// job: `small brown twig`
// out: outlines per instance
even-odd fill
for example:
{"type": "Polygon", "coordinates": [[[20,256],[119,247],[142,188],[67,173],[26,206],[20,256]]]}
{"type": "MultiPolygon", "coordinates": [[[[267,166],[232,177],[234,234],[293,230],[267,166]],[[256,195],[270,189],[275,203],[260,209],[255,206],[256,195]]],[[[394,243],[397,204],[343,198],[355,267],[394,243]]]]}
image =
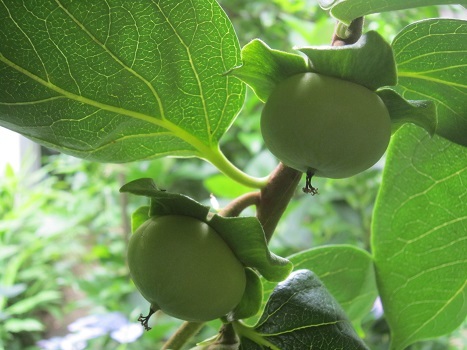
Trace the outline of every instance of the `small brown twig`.
{"type": "Polygon", "coordinates": [[[335,31],[333,35],[332,42],[332,46],[339,46],[350,45],[356,43],[362,35],[363,29],[364,17],[359,17],[352,21],[349,26],[345,26],[343,23],[339,22],[336,25],[335,31]]]}
{"type": "Polygon", "coordinates": [[[238,197],[231,202],[219,212],[219,215],[225,217],[236,217],[240,215],[242,211],[248,207],[253,205],[258,206],[260,203],[260,191],[256,192],[250,192],[238,197]]]}

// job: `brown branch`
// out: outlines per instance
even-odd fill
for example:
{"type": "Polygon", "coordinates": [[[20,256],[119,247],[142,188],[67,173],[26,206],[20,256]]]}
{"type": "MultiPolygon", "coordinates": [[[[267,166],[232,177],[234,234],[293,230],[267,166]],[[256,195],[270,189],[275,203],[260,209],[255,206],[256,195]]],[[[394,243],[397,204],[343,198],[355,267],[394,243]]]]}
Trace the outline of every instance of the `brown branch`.
{"type": "Polygon", "coordinates": [[[251,192],[243,195],[235,199],[231,202],[219,212],[219,216],[230,217],[235,217],[240,215],[242,211],[248,207],[253,205],[258,206],[260,203],[260,192],[251,192]]]}
{"type": "Polygon", "coordinates": [[[260,202],[257,208],[257,217],[264,229],[266,240],[270,240],[279,221],[287,206],[295,192],[297,185],[302,177],[302,173],[294,169],[288,167],[280,163],[271,175],[267,185],[261,190],[260,202]]]}
{"type": "Polygon", "coordinates": [[[332,46],[341,46],[353,44],[357,42],[361,36],[363,31],[363,27],[364,19],[363,17],[359,17],[351,22],[347,28],[343,23],[339,22],[336,25],[335,31],[333,35],[332,42],[332,46]]]}

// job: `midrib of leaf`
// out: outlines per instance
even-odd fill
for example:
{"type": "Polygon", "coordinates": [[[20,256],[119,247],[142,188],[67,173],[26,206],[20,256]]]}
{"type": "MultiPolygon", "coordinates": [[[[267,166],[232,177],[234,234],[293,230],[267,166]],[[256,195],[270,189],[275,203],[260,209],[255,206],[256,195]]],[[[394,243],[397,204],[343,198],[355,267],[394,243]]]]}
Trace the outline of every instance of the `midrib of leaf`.
{"type": "Polygon", "coordinates": [[[90,99],[80,95],[77,95],[59,87],[54,84],[39,77],[16,64],[0,54],[0,61],[4,63],[53,91],[57,92],[66,98],[85,104],[92,106],[118,114],[123,115],[150,123],[163,128],[171,132],[176,136],[182,139],[197,149],[199,153],[198,156],[208,159],[216,152],[216,148],[207,146],[194,136],[166,119],[158,119],[145,114],[106,104],[90,99]]]}
{"type": "MultiPolygon", "coordinates": [[[[467,85],[451,82],[445,80],[439,79],[429,76],[424,75],[421,73],[427,73],[431,71],[423,72],[412,72],[404,71],[406,72],[402,72],[398,73],[399,77],[404,77],[413,78],[417,79],[430,81],[442,84],[448,86],[463,88],[467,88],[467,85]]],[[[445,69],[441,69],[439,70],[443,70],[445,69]]]]}

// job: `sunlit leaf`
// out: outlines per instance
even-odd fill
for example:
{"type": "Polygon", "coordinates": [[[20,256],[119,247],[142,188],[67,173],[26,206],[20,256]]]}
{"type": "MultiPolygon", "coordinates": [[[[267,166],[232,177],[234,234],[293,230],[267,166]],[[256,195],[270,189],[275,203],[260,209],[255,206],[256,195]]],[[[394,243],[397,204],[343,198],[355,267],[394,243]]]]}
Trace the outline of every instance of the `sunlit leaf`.
{"type": "Polygon", "coordinates": [[[372,248],[376,265],[377,281],[383,304],[386,318],[390,326],[393,340],[392,349],[400,350],[417,341],[447,334],[459,326],[467,317],[467,263],[467,218],[466,214],[467,182],[467,148],[452,143],[438,136],[431,137],[421,128],[407,124],[394,135],[388,152],[383,181],[374,212],[372,248]]]}
{"type": "MultiPolygon", "coordinates": [[[[324,284],[329,292],[340,304],[350,320],[358,327],[362,319],[366,316],[373,306],[377,293],[373,262],[372,257],[366,252],[353,246],[345,245],[329,245],[327,246],[313,248],[293,255],[287,258],[294,264],[294,270],[307,269],[313,271],[320,279],[324,284]]],[[[276,284],[264,281],[264,292],[263,303],[266,303],[276,284]]],[[[249,324],[258,319],[248,320],[249,324]]]]}
{"type": "Polygon", "coordinates": [[[121,0],[84,2],[67,0],[49,1],[35,2],[3,1],[0,7],[0,125],[9,128],[43,144],[75,156],[97,161],[112,162],[125,162],[171,155],[188,156],[219,157],[218,142],[232,122],[244,101],[244,85],[237,79],[221,74],[239,64],[240,50],[235,32],[227,16],[214,0],[151,1],[147,0],[130,2],[121,0]]]}
{"type": "MultiPolygon", "coordinates": [[[[453,4],[465,3],[465,0],[409,0],[411,1],[403,0],[393,0],[389,1],[381,0],[342,0],[338,2],[334,1],[334,5],[331,10],[332,15],[338,19],[348,24],[354,19],[363,16],[374,13],[407,9],[425,6],[453,4]]],[[[326,3],[331,1],[327,0],[326,3]]]]}
{"type": "Polygon", "coordinates": [[[417,22],[408,26],[397,35],[392,44],[398,69],[399,83],[396,89],[405,98],[411,100],[433,100],[437,106],[438,118],[437,133],[442,136],[454,142],[467,146],[467,21],[450,19],[433,19],[417,22]]]}

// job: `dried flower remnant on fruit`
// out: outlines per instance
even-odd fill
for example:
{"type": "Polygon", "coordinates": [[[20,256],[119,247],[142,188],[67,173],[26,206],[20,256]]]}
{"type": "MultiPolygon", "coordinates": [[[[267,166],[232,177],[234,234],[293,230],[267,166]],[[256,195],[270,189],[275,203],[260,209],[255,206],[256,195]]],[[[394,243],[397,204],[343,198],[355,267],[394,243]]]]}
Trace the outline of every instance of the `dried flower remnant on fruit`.
{"type": "Polygon", "coordinates": [[[142,313],[138,318],[138,320],[147,332],[148,331],[152,329],[149,325],[148,325],[150,317],[156,312],[151,308],[150,307],[148,315],[145,316],[144,317],[142,313]]]}
{"type": "Polygon", "coordinates": [[[306,182],[305,187],[301,188],[304,193],[310,194],[313,196],[319,194],[318,190],[319,189],[312,186],[311,181],[314,173],[312,171],[308,170],[306,174],[306,182]]]}

